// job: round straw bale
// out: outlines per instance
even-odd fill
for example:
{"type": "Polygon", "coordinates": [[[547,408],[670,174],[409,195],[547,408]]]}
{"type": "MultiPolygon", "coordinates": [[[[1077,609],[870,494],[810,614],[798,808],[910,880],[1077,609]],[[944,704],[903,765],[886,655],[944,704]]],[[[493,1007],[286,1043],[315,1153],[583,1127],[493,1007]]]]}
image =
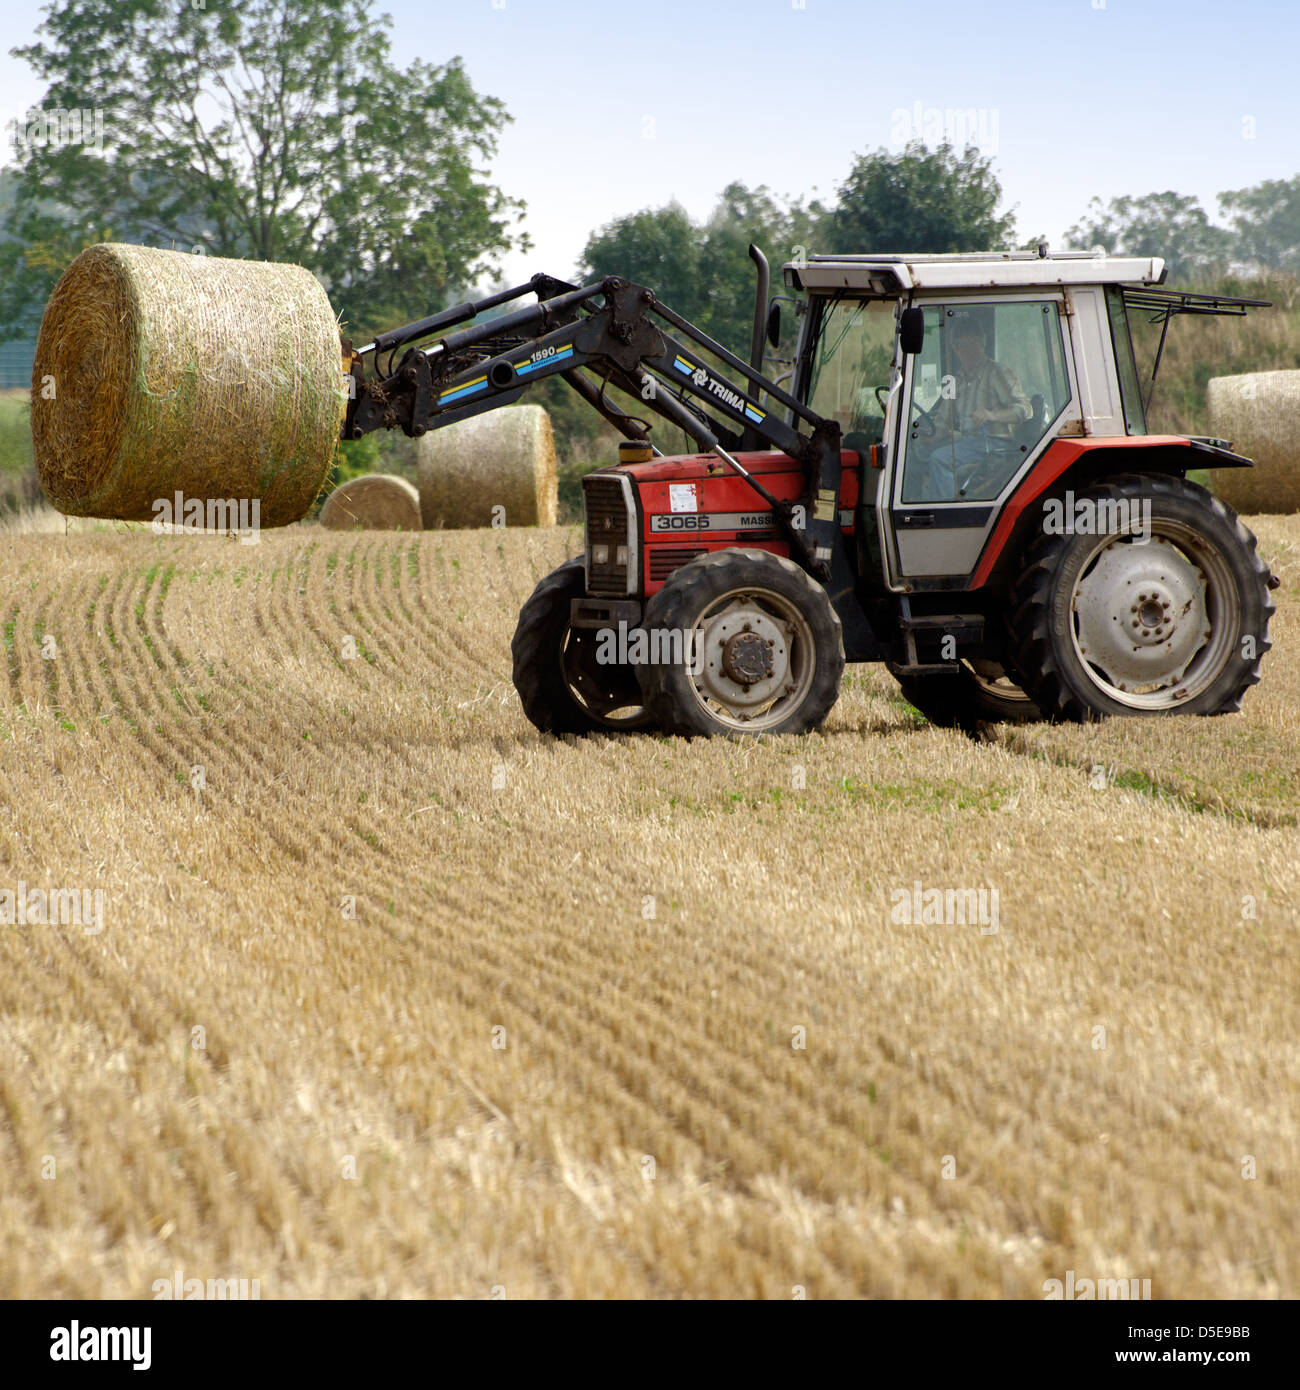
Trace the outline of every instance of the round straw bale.
{"type": "Polygon", "coordinates": [[[388,474],[370,474],[346,481],[329,495],[320,512],[320,524],[328,529],[351,530],[356,529],[418,531],[422,526],[419,494],[415,486],[404,478],[388,474]]]}
{"type": "Polygon", "coordinates": [[[555,447],[547,410],[537,404],[499,408],[428,433],[417,441],[420,500],[426,529],[540,525],[555,526],[557,510],[557,481],[555,447]]]}
{"type": "Polygon", "coordinates": [[[124,244],[98,244],[83,252],[60,278],[44,312],[33,368],[32,429],[39,479],[49,500],[64,514],[147,521],[161,514],[156,502],[184,499],[258,500],[260,526],[285,525],[303,516],[316,498],[333,460],[346,401],[337,321],[319,282],[303,267],[219,258],[124,244]]]}
{"type": "Polygon", "coordinates": [[[1285,370],[1212,378],[1207,385],[1208,428],[1213,436],[1231,441],[1237,451],[1254,461],[1254,468],[1228,468],[1213,471],[1212,489],[1236,510],[1247,513],[1289,513],[1300,511],[1300,370],[1285,370]]]}

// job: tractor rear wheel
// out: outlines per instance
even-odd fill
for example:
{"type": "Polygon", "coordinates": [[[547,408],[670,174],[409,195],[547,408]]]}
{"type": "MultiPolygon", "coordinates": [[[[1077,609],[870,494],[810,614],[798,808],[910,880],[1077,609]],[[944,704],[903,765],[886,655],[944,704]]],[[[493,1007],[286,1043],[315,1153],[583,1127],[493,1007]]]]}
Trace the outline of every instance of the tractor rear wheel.
{"type": "Polygon", "coordinates": [[[654,721],[645,707],[635,673],[626,666],[603,664],[597,660],[599,642],[596,630],[570,628],[570,601],[585,594],[584,559],[580,556],[565,563],[541,581],[522,608],[511,645],[513,681],[528,719],[542,732],[583,734],[600,730],[612,732],[646,730],[654,721]]]}
{"type": "Polygon", "coordinates": [[[1043,534],[1029,548],[1014,594],[1012,628],[1017,643],[1015,664],[1033,698],[1049,718],[1083,721],[1109,715],[1214,714],[1239,710],[1244,691],[1258,681],[1260,660],[1269,647],[1270,571],[1257,554],[1255,538],[1224,503],[1200,486],[1166,475],[1123,475],[1089,489],[1079,500],[1110,507],[1094,515],[1128,519],[1100,534],[1043,534]],[[1149,539],[1140,540],[1149,503],[1149,539]]]}
{"type": "Polygon", "coordinates": [[[1042,720],[1043,716],[1031,697],[996,662],[973,658],[963,662],[957,672],[918,676],[896,675],[906,699],[933,724],[973,730],[978,721],[1020,723],[1042,720]]]}
{"type": "Polygon", "coordinates": [[[763,550],[730,548],[703,555],[676,570],[647,604],[642,622],[652,644],[659,641],[676,659],[662,659],[637,667],[648,706],[664,730],[683,735],[745,735],[804,732],[819,726],[837,699],[844,661],[841,624],[825,589],[792,561],[763,550]]]}

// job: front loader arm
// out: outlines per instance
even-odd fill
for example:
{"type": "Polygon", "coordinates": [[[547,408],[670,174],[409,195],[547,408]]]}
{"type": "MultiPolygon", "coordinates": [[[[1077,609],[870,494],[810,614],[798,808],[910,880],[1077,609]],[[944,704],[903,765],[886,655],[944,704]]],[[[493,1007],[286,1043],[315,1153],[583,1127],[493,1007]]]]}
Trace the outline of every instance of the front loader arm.
{"type": "Polygon", "coordinates": [[[824,579],[830,576],[833,549],[839,541],[840,435],[838,423],[821,418],[657,300],[651,291],[614,276],[582,289],[539,275],[529,284],[450,309],[384,335],[350,357],[350,398],[341,437],[353,440],[376,428],[400,428],[411,437],[516,401],[533,382],[559,374],[627,438],[646,440],[648,423],[619,409],[603,392],[606,385],[617,387],[669,422],[739,473],[772,509],[803,565],[824,579]],[[746,431],[800,462],[809,481],[802,505],[810,525],[800,528],[794,506],[776,498],[727,451],[739,448],[746,431]],[[538,303],[444,335],[422,348],[410,344],[532,291],[538,303]],[[743,388],[705,366],[702,353],[712,354],[745,379],[743,388]],[[788,408],[792,424],[768,408],[773,401],[788,408]],[[367,377],[363,358],[371,353],[375,375],[367,377]],[[680,342],[656,318],[690,342],[680,342]]]}

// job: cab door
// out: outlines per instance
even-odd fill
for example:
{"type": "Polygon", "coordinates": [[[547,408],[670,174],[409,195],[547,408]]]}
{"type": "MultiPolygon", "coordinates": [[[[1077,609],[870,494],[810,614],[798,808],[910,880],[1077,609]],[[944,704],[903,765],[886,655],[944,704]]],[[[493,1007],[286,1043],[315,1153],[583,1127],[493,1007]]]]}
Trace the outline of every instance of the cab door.
{"type": "Polygon", "coordinates": [[[905,359],[898,399],[898,427],[880,486],[881,536],[891,583],[902,588],[954,588],[972,572],[1004,502],[1055,437],[1064,419],[1079,416],[1077,389],[1061,296],[1043,292],[992,299],[960,298],[919,303],[925,319],[921,350],[905,359]]]}
{"type": "Polygon", "coordinates": [[[904,364],[897,347],[897,323],[902,304],[898,298],[856,298],[847,296],[828,297],[814,304],[798,356],[806,363],[806,380],[801,379],[802,397],[817,414],[839,422],[843,447],[856,451],[862,460],[857,516],[842,510],[841,523],[853,526],[866,555],[859,559],[859,571],[878,576],[883,568],[877,510],[884,496],[878,487],[883,473],[872,470],[872,460],[885,458],[894,446],[904,364]]]}

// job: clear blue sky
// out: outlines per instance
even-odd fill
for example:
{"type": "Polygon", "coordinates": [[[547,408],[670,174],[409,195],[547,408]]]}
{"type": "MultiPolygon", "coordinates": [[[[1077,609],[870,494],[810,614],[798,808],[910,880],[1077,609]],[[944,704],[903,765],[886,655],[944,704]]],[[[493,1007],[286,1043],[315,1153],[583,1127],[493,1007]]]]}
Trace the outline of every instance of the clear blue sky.
{"type": "MultiPolygon", "coordinates": [[[[1300,172],[1300,4],[1295,0],[931,0],[913,6],[866,0],[667,0],[641,5],[560,0],[390,0],[375,7],[394,16],[391,37],[397,60],[462,58],[477,89],[503,99],[515,120],[504,133],[492,175],[505,190],[526,200],[534,251],[506,262],[512,279],[540,270],[568,275],[591,229],[620,214],[675,199],[702,216],[726,182],[766,183],[777,193],[831,196],[857,151],[896,147],[919,105],[922,121],[943,121],[946,110],[983,112],[983,137],[1022,237],[1043,232],[1057,245],[1091,198],[1171,189],[1198,196],[1212,217],[1218,192],[1300,172]]],[[[0,120],[18,116],[44,95],[27,66],[6,55],[0,62],[0,120]]],[[[8,4],[5,47],[27,41],[38,12],[8,4]]],[[[768,248],[775,261],[789,249],[768,248]]]]}

